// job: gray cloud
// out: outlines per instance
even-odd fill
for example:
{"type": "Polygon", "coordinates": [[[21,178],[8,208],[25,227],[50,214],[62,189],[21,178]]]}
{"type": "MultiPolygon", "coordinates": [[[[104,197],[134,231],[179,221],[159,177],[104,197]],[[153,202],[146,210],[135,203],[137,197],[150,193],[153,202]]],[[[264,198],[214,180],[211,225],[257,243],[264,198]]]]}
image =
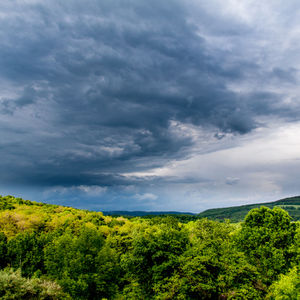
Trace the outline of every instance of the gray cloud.
{"type": "Polygon", "coordinates": [[[131,185],[131,181],[120,174],[128,172],[136,172],[162,166],[171,160],[179,160],[188,156],[195,142],[191,136],[178,134],[174,124],[188,124],[216,133],[215,138],[220,139],[228,133],[245,135],[263,124],[257,118],[273,116],[290,120],[298,119],[299,106],[291,108],[285,103],[286,92],[276,90],[279,82],[293,87],[297,85],[298,68],[289,65],[277,64],[267,65],[262,61],[263,47],[253,45],[263,39],[254,24],[215,11],[217,2],[207,6],[173,0],[166,3],[159,1],[74,1],[2,1],[0,5],[1,14],[0,23],[0,87],[4,88],[0,100],[0,132],[2,139],[0,143],[1,167],[0,179],[4,183],[39,186],[74,186],[79,185],[104,186],[131,185]]]}

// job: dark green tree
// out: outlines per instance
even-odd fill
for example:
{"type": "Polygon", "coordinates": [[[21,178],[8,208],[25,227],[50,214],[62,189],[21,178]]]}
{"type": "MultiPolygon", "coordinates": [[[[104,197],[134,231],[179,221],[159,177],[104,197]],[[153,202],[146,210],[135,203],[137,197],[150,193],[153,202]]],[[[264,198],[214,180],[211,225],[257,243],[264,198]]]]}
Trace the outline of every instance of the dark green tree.
{"type": "Polygon", "coordinates": [[[243,254],[236,249],[231,237],[233,228],[231,224],[202,219],[190,224],[189,223],[190,240],[190,244],[187,249],[179,258],[180,266],[174,275],[168,281],[162,280],[156,287],[156,291],[160,299],[227,299],[234,295],[240,299],[254,299],[259,298],[261,293],[254,285],[257,281],[257,272],[255,267],[250,265],[243,254]]]}
{"type": "Polygon", "coordinates": [[[151,226],[149,225],[142,229],[133,237],[132,250],[127,252],[122,258],[122,265],[127,277],[128,277],[131,282],[135,283],[137,288],[143,290],[149,298],[154,295],[155,285],[159,284],[162,280],[166,280],[171,277],[179,266],[179,257],[186,249],[188,242],[187,232],[182,228],[176,220],[172,218],[162,220],[152,220],[155,224],[151,226]]]}
{"type": "Polygon", "coordinates": [[[296,225],[292,222],[290,217],[287,212],[280,208],[276,207],[272,209],[265,207],[251,210],[247,215],[244,222],[242,224],[242,228],[237,237],[237,242],[239,247],[246,255],[250,263],[256,266],[262,277],[262,279],[268,283],[277,278],[278,274],[287,272],[291,265],[294,259],[296,254],[293,249],[294,239],[296,231],[296,225]]]}
{"type": "Polygon", "coordinates": [[[10,239],[7,245],[7,255],[11,266],[16,269],[20,268],[23,276],[29,277],[36,273],[45,273],[44,264],[44,255],[43,250],[45,246],[49,243],[52,238],[51,234],[44,233],[28,232],[17,234],[14,238],[10,239]]]}
{"type": "Polygon", "coordinates": [[[95,229],[87,228],[83,227],[77,237],[70,233],[66,233],[49,244],[45,250],[45,263],[47,272],[51,278],[58,280],[59,284],[75,299],[94,299],[111,298],[113,294],[117,291],[116,281],[118,280],[118,272],[117,259],[114,251],[104,247],[105,242],[103,236],[95,229]]]}
{"type": "Polygon", "coordinates": [[[7,255],[7,239],[6,235],[2,232],[0,232],[0,268],[2,268],[6,266],[8,262],[7,255]]]}

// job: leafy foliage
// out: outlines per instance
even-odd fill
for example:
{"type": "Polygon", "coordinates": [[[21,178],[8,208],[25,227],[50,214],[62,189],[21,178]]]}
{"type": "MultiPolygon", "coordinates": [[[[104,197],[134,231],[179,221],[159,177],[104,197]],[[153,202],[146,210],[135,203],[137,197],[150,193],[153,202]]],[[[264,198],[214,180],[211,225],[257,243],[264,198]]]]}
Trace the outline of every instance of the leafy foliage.
{"type": "Polygon", "coordinates": [[[266,281],[272,281],[282,272],[287,272],[295,255],[291,248],[293,244],[296,231],[296,227],[295,223],[291,223],[291,219],[287,212],[281,209],[276,207],[272,210],[266,207],[261,208],[250,211],[242,224],[242,228],[237,236],[237,240],[240,248],[245,253],[251,264],[256,265],[261,274],[266,281]]]}
{"type": "Polygon", "coordinates": [[[14,271],[11,269],[7,269],[3,270],[0,270],[0,297],[2,300],[19,299],[42,299],[48,300],[71,299],[68,294],[64,293],[61,288],[57,283],[48,280],[36,279],[38,278],[29,279],[22,277],[20,270],[14,271]]]}
{"type": "Polygon", "coordinates": [[[0,299],[266,299],[296,299],[299,292],[300,227],[298,223],[292,222],[288,213],[280,208],[271,209],[264,207],[250,211],[242,224],[215,221],[204,218],[188,222],[188,219],[181,220],[178,216],[154,216],[150,218],[130,218],[105,216],[101,213],[79,210],[72,208],[33,202],[10,196],[0,197],[0,277],[0,299]]]}
{"type": "Polygon", "coordinates": [[[273,283],[270,287],[270,291],[268,295],[267,296],[268,299],[283,300],[297,300],[299,299],[300,291],[300,273],[298,268],[296,267],[295,267],[289,271],[286,275],[281,274],[278,280],[274,282],[273,283]]]}

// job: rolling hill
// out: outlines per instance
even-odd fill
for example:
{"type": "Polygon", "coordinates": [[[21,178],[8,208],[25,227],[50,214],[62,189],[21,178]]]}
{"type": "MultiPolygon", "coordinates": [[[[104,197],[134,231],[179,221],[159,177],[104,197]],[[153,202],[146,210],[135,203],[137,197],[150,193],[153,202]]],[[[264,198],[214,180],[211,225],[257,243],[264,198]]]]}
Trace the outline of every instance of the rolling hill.
{"type": "Polygon", "coordinates": [[[245,205],[230,207],[223,208],[209,209],[196,215],[201,218],[205,218],[216,220],[220,220],[229,219],[233,222],[239,222],[243,220],[246,215],[250,210],[254,208],[258,208],[264,206],[271,208],[276,207],[274,206],[280,207],[286,210],[290,215],[294,221],[300,221],[300,195],[295,197],[286,198],[271,202],[245,205]]]}

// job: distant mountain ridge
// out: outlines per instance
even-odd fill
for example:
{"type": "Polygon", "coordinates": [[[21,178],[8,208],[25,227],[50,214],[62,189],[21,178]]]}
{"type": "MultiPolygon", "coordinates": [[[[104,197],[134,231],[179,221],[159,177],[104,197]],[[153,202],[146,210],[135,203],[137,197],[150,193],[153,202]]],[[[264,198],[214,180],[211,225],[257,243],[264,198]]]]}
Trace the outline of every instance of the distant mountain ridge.
{"type": "Polygon", "coordinates": [[[116,216],[133,217],[147,217],[164,216],[171,215],[175,217],[184,221],[189,221],[194,220],[200,218],[206,218],[214,220],[223,220],[228,219],[234,222],[239,222],[243,221],[245,217],[250,210],[254,208],[258,208],[264,206],[271,208],[277,206],[282,208],[287,211],[294,221],[300,220],[300,196],[286,198],[271,202],[260,203],[229,207],[221,208],[209,209],[202,212],[198,214],[189,212],[167,211],[103,211],[104,215],[116,216]]]}
{"type": "Polygon", "coordinates": [[[168,211],[103,211],[104,216],[105,215],[116,216],[130,216],[134,217],[143,216],[152,216],[171,215],[197,215],[196,213],[186,212],[168,211]]]}
{"type": "Polygon", "coordinates": [[[197,215],[198,217],[202,218],[206,218],[216,220],[220,220],[229,219],[234,222],[238,222],[242,221],[249,211],[254,208],[258,208],[264,206],[271,208],[275,207],[275,206],[283,208],[287,211],[294,221],[300,221],[300,196],[292,197],[286,198],[271,202],[253,204],[237,206],[221,208],[209,209],[204,211],[197,215]]]}

